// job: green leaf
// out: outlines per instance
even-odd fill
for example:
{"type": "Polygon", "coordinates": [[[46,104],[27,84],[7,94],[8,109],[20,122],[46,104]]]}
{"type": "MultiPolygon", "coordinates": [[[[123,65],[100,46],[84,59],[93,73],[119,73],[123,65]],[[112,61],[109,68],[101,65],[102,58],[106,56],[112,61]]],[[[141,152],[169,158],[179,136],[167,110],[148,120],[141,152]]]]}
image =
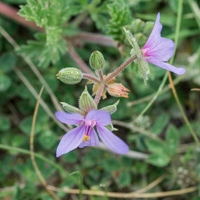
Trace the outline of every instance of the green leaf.
{"type": "Polygon", "coordinates": [[[167,130],[166,135],[166,144],[167,142],[166,150],[167,154],[171,155],[175,154],[177,148],[179,144],[179,137],[178,130],[172,125],[170,125],[167,130]]]}
{"type": "Polygon", "coordinates": [[[126,171],[125,171],[121,173],[117,179],[118,184],[123,187],[124,187],[128,186],[131,182],[131,174],[126,171]]]}
{"type": "MultiPolygon", "coordinates": [[[[19,126],[22,131],[27,134],[30,135],[31,132],[32,120],[33,119],[31,115],[30,117],[27,117],[21,121],[19,126]]],[[[35,131],[34,134],[38,134],[42,129],[41,124],[36,121],[35,127],[35,131]]]]}
{"type": "Polygon", "coordinates": [[[157,154],[153,154],[148,157],[147,162],[158,167],[163,167],[168,165],[170,161],[170,160],[167,154],[163,153],[155,153],[157,154]]]}
{"type": "Polygon", "coordinates": [[[0,75],[0,92],[3,92],[7,90],[11,85],[11,80],[8,76],[4,75],[0,75]]]}
{"type": "Polygon", "coordinates": [[[20,147],[23,143],[24,145],[25,139],[24,141],[24,136],[22,135],[18,135],[20,134],[12,136],[12,138],[11,142],[12,146],[16,147],[20,147]]]}
{"type": "Polygon", "coordinates": [[[11,126],[10,119],[8,117],[4,116],[0,116],[0,129],[1,131],[5,131],[9,130],[11,126]]]}
{"type": "Polygon", "coordinates": [[[147,139],[146,138],[145,143],[149,151],[151,151],[153,153],[161,152],[164,151],[164,147],[165,147],[163,143],[156,140],[151,139],[147,139]]]}
{"type": "Polygon", "coordinates": [[[128,5],[130,5],[129,4],[122,0],[117,0],[119,1],[114,1],[107,6],[108,8],[109,15],[111,16],[111,19],[109,20],[109,24],[107,25],[108,29],[108,34],[112,36],[115,40],[122,41],[123,36],[122,31],[122,27],[130,23],[131,21],[132,15],[131,17],[131,12],[128,5]]]}
{"type": "Polygon", "coordinates": [[[112,158],[108,159],[104,161],[102,162],[104,162],[103,165],[103,166],[105,170],[110,172],[114,170],[118,170],[120,166],[118,162],[115,158],[112,158]]]}
{"type": "Polygon", "coordinates": [[[0,58],[0,71],[5,72],[3,73],[8,72],[16,65],[16,58],[14,54],[10,52],[3,54],[0,58]]]}
{"type": "Polygon", "coordinates": [[[47,150],[52,148],[56,142],[56,137],[54,133],[52,131],[48,130],[49,131],[46,131],[41,134],[40,134],[39,138],[39,142],[44,149],[48,149],[47,150]]]}
{"type": "Polygon", "coordinates": [[[151,127],[151,132],[154,134],[159,135],[161,132],[165,127],[169,121],[169,116],[168,114],[164,114],[160,116],[156,119],[156,120],[152,128],[151,127]]]}
{"type": "Polygon", "coordinates": [[[77,162],[78,158],[78,156],[77,151],[72,151],[62,156],[63,159],[68,163],[73,163],[77,162]]]}

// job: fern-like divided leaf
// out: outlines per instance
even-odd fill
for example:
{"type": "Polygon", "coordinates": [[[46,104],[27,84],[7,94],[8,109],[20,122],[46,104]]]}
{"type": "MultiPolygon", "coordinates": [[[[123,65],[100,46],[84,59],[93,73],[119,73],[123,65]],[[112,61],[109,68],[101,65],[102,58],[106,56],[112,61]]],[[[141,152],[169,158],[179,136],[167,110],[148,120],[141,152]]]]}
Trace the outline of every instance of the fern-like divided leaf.
{"type": "Polygon", "coordinates": [[[38,41],[28,41],[28,44],[20,47],[17,51],[19,53],[29,57],[37,61],[40,67],[47,67],[51,62],[55,64],[59,61],[61,56],[66,52],[66,43],[62,36],[66,31],[64,24],[69,20],[71,16],[73,16],[82,11],[82,8],[79,0],[58,0],[60,1],[54,0],[49,1],[43,0],[27,0],[27,4],[21,7],[20,12],[19,10],[19,15],[26,18],[26,20],[35,22],[39,27],[45,27],[45,34],[36,34],[35,37],[38,41]]]}
{"type": "Polygon", "coordinates": [[[125,3],[125,1],[121,0],[117,1],[113,1],[113,3],[109,4],[108,7],[108,11],[111,17],[110,21],[109,19],[109,24],[107,25],[108,29],[108,34],[112,36],[116,41],[122,41],[124,37],[123,35],[122,27],[131,23],[131,17],[132,19],[130,8],[129,10],[128,4],[125,3]]]}

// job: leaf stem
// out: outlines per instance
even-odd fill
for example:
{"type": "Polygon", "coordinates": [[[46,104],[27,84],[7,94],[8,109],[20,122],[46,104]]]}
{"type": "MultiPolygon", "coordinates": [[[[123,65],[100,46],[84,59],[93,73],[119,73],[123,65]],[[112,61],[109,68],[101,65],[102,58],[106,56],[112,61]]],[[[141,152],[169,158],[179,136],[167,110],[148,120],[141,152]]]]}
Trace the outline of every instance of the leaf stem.
{"type": "Polygon", "coordinates": [[[132,56],[127,60],[119,67],[105,79],[104,82],[107,83],[113,78],[117,75],[124,69],[133,61],[138,57],[135,55],[133,56],[132,56]]]}

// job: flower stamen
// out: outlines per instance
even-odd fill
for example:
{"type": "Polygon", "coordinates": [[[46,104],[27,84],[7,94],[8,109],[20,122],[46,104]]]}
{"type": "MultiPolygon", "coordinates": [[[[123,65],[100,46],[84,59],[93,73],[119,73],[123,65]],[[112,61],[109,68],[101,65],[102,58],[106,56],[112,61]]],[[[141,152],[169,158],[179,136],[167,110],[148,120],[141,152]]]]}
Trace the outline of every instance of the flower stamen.
{"type": "Polygon", "coordinates": [[[82,141],[88,142],[90,138],[90,136],[84,135],[84,137],[82,141]]]}

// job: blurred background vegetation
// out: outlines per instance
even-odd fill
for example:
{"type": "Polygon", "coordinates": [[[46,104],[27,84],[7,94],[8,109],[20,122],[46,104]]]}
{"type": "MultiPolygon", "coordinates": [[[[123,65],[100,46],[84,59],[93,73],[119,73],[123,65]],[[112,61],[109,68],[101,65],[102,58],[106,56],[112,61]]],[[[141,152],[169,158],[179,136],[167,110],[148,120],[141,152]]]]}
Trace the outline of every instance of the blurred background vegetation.
{"type": "MultiPolygon", "coordinates": [[[[87,190],[124,193],[128,193],[143,189],[140,194],[147,192],[153,195],[134,198],[133,194],[132,199],[148,198],[171,200],[199,200],[200,161],[199,150],[184,120],[175,100],[168,81],[163,80],[167,71],[152,65],[147,87],[144,86],[143,80],[138,72],[137,64],[133,63],[128,67],[117,77],[117,81],[130,89],[130,99],[121,98],[117,111],[112,115],[113,123],[118,130],[114,132],[128,144],[133,154],[128,156],[120,156],[102,149],[90,147],[75,150],[59,158],[54,157],[60,138],[66,133],[52,119],[57,107],[56,101],[78,106],[78,99],[84,89],[86,79],[77,85],[66,85],[57,80],[55,76],[60,69],[67,67],[75,67],[79,68],[89,64],[90,54],[95,50],[101,51],[105,57],[106,63],[103,74],[108,74],[115,69],[130,56],[130,47],[122,31],[122,27],[129,29],[137,39],[140,47],[144,45],[152,29],[157,13],[161,12],[161,21],[163,25],[162,36],[174,40],[177,33],[177,26],[180,25],[178,36],[177,48],[173,65],[187,69],[185,74],[181,76],[172,75],[179,98],[193,130],[198,137],[200,136],[200,93],[191,89],[200,87],[200,2],[193,0],[103,0],[54,0],[50,1],[40,0],[2,0],[0,4],[0,135],[0,199],[7,200],[49,200],[53,199],[43,187],[33,167],[30,157],[30,132],[37,94],[42,86],[46,86],[42,95],[43,105],[39,109],[35,127],[34,146],[36,161],[41,172],[48,184],[57,188],[66,187],[70,189],[82,188],[87,190]],[[38,25],[18,20],[15,13],[20,10],[19,14],[38,25]],[[144,114],[140,115],[152,98],[156,99],[144,114]],[[162,92],[156,97],[154,96],[161,84],[165,82],[162,92]],[[165,191],[179,190],[183,193],[170,194],[168,198],[165,191]],[[148,189],[146,186],[153,182],[155,184],[148,189]],[[80,171],[72,175],[67,175],[76,171],[80,171]],[[181,21],[177,22],[178,15],[181,21]],[[161,194],[156,197],[155,193],[161,194]]],[[[109,197],[109,195],[100,196],[72,194],[68,192],[58,191],[57,196],[61,199],[125,199],[120,196],[109,197]]],[[[100,101],[99,108],[115,103],[118,99],[108,95],[108,99],[100,101]]],[[[89,84],[88,89],[91,94],[93,90],[89,84]]]]}

